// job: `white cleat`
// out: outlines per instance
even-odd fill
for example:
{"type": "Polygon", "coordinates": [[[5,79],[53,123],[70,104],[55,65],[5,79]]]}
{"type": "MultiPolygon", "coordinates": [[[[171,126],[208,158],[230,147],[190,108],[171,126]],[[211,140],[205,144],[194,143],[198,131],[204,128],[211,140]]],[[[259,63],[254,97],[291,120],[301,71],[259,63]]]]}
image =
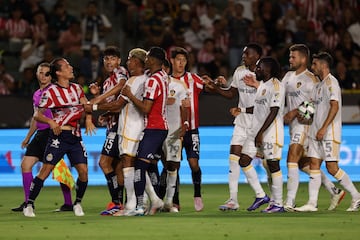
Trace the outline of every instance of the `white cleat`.
{"type": "Polygon", "coordinates": [[[197,212],[202,211],[204,207],[204,205],[201,197],[194,197],[194,207],[197,212]]]}
{"type": "Polygon", "coordinates": [[[295,211],[298,212],[314,212],[318,211],[318,208],[310,204],[307,204],[303,205],[304,206],[294,208],[295,211]]]}
{"type": "Polygon", "coordinates": [[[28,204],[23,210],[23,212],[24,216],[29,217],[35,217],[35,215],[33,207],[31,204],[28,204]]]}
{"type": "Polygon", "coordinates": [[[144,207],[137,207],[137,208],[130,210],[126,210],[125,209],[124,216],[144,216],[145,214],[145,212],[144,207]]]}
{"type": "Polygon", "coordinates": [[[74,205],[73,208],[73,209],[75,216],[84,216],[85,214],[83,211],[82,207],[81,207],[80,203],[78,203],[74,205]]]}
{"type": "Polygon", "coordinates": [[[238,202],[235,201],[231,199],[228,199],[225,203],[225,204],[219,206],[219,210],[224,211],[234,211],[238,210],[239,206],[238,202]]]}
{"type": "Polygon", "coordinates": [[[161,199],[157,199],[157,200],[151,203],[151,207],[149,213],[149,215],[153,215],[157,212],[163,209],[164,207],[164,203],[161,199]]]}
{"type": "Polygon", "coordinates": [[[344,190],[339,189],[339,191],[335,194],[331,196],[331,200],[330,205],[328,209],[328,210],[332,211],[330,210],[335,210],[336,208],[340,203],[343,199],[345,197],[346,193],[344,190]]]}
{"type": "Polygon", "coordinates": [[[345,211],[352,212],[359,211],[360,205],[360,199],[356,199],[358,200],[354,200],[352,201],[350,207],[345,211]]]}

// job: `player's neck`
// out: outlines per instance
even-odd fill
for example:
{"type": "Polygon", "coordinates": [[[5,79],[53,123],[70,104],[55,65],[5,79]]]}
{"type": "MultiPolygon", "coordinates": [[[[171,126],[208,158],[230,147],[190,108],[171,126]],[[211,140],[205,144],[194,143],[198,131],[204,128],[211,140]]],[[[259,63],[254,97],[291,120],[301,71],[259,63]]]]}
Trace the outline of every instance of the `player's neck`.
{"type": "Polygon", "coordinates": [[[182,77],[185,73],[184,71],[180,72],[173,72],[172,75],[173,77],[178,78],[182,77]]]}
{"type": "Polygon", "coordinates": [[[296,75],[298,75],[304,72],[304,70],[305,72],[307,68],[305,67],[307,66],[302,66],[296,70],[295,71],[296,75]]]}
{"type": "Polygon", "coordinates": [[[70,84],[69,80],[65,79],[58,79],[57,84],[61,86],[61,87],[68,88],[69,86],[69,82],[70,84]]]}

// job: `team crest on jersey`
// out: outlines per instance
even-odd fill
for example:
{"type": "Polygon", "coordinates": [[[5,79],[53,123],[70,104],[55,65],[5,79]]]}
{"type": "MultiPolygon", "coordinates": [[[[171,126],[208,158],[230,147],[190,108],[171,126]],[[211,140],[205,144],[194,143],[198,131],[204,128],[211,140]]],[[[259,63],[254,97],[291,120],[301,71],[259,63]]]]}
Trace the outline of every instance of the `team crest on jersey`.
{"type": "Polygon", "coordinates": [[[50,162],[53,160],[53,156],[50,152],[46,157],[46,159],[49,163],[50,162]]]}
{"type": "Polygon", "coordinates": [[[51,147],[55,148],[59,148],[60,141],[57,139],[52,139],[51,147]]]}
{"type": "Polygon", "coordinates": [[[302,84],[301,82],[297,82],[297,86],[296,84],[297,88],[300,88],[302,84]]]}
{"type": "Polygon", "coordinates": [[[265,95],[266,91],[266,90],[265,88],[262,92],[262,96],[265,95]]]}
{"type": "Polygon", "coordinates": [[[173,96],[171,97],[175,96],[176,92],[173,88],[171,91],[170,89],[170,96],[173,96]]]}

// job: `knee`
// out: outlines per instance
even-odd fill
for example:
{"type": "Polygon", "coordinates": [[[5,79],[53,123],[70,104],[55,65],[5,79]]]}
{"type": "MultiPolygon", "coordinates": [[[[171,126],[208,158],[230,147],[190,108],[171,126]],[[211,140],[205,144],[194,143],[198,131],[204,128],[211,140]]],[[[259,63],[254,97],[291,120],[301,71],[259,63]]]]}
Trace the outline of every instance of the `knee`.
{"type": "Polygon", "coordinates": [[[326,166],[328,173],[332,175],[332,177],[333,175],[334,177],[339,170],[339,166],[338,168],[337,164],[327,164],[326,166]]]}
{"type": "Polygon", "coordinates": [[[252,158],[251,158],[248,156],[244,154],[242,154],[240,159],[239,162],[239,163],[242,168],[249,166],[251,162],[252,158]]]}
{"type": "Polygon", "coordinates": [[[100,158],[98,165],[99,165],[99,166],[103,171],[105,173],[111,172],[113,168],[112,167],[111,162],[107,161],[109,160],[107,159],[100,158]]]}
{"type": "Polygon", "coordinates": [[[269,160],[267,162],[268,167],[270,172],[273,173],[280,171],[280,165],[278,160],[273,160],[275,161],[269,160]]]}

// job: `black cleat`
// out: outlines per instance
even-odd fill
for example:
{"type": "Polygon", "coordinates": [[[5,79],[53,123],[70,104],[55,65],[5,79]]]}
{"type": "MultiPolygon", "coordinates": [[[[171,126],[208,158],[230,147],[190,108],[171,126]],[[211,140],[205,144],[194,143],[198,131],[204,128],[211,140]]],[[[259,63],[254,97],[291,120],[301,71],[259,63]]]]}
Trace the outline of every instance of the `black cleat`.
{"type": "Polygon", "coordinates": [[[27,206],[26,202],[24,202],[18,207],[10,209],[15,212],[23,212],[23,209],[27,206]]]}
{"type": "Polygon", "coordinates": [[[62,212],[69,211],[73,211],[73,207],[72,205],[64,204],[59,208],[54,210],[54,212],[62,212]]]}

